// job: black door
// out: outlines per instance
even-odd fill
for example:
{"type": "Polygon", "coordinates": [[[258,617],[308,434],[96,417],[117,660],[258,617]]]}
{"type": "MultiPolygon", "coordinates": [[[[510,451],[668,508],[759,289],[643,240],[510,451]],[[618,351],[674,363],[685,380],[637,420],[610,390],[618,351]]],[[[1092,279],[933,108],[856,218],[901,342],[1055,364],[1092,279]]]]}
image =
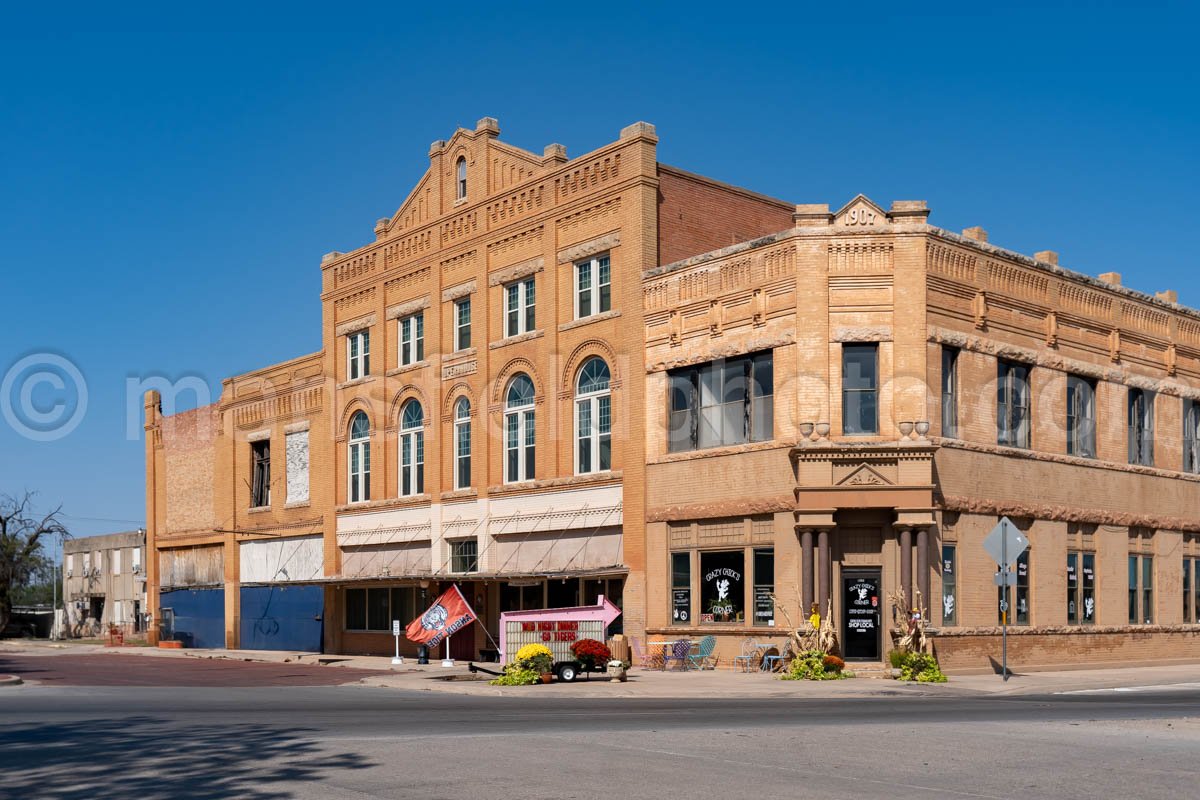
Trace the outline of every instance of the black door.
{"type": "Polygon", "coordinates": [[[881,610],[882,606],[880,570],[843,573],[843,621],[842,632],[844,657],[848,660],[878,661],[881,657],[881,610]]]}

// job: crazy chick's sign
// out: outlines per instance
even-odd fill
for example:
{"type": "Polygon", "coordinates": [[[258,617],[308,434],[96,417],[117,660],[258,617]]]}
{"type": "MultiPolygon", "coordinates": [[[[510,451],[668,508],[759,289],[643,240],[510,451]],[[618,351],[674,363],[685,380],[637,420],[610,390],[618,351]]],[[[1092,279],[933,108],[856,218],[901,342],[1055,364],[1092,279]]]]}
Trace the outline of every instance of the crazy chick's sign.
{"type": "Polygon", "coordinates": [[[454,585],[435,600],[432,606],[417,619],[412,621],[406,628],[406,639],[433,648],[447,638],[473,622],[477,617],[457,586],[454,585]]]}

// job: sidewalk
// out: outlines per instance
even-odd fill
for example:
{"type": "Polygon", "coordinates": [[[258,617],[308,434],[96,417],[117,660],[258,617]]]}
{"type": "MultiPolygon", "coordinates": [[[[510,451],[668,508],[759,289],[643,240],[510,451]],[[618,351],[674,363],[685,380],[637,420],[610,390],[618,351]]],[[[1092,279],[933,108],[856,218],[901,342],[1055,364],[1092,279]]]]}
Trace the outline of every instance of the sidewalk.
{"type": "MultiPolygon", "coordinates": [[[[843,697],[955,695],[1000,696],[1099,691],[1131,691],[1158,686],[1177,686],[1200,690],[1200,664],[1042,672],[1012,675],[1006,683],[999,675],[952,676],[947,684],[917,684],[879,678],[862,678],[820,682],[779,680],[777,675],[758,673],[745,674],[728,670],[682,672],[632,669],[626,683],[613,683],[601,673],[571,684],[527,687],[499,687],[488,685],[489,675],[470,673],[465,662],[446,669],[437,658],[428,665],[419,665],[407,657],[403,665],[392,666],[390,657],[337,655],[280,651],[169,649],[8,640],[0,644],[0,652],[121,654],[163,658],[200,658],[321,665],[333,668],[383,670],[392,673],[362,679],[356,684],[407,690],[495,696],[523,695],[533,691],[561,697],[629,697],[662,698],[733,697],[843,697]]],[[[488,669],[499,669],[497,664],[482,664],[488,669]]]]}

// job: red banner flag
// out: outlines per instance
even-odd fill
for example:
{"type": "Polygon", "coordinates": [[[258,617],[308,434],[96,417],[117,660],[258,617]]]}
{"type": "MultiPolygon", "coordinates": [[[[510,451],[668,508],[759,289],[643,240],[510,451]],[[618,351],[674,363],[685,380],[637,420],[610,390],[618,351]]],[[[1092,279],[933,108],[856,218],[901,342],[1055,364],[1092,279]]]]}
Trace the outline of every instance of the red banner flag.
{"type": "Polygon", "coordinates": [[[447,638],[478,619],[457,585],[453,585],[435,600],[433,605],[417,619],[412,621],[406,628],[406,639],[433,648],[447,638]]]}

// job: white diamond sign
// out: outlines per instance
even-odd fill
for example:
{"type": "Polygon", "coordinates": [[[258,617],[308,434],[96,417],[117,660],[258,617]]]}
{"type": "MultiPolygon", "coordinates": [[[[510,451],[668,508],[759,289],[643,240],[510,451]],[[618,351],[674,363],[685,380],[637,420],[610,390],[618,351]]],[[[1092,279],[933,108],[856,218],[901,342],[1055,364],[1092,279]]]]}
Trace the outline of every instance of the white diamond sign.
{"type": "Polygon", "coordinates": [[[1006,570],[1014,564],[1022,553],[1029,547],[1029,541],[1013,523],[1006,517],[1002,517],[1000,521],[983,542],[984,549],[1002,569],[1006,570]]]}

